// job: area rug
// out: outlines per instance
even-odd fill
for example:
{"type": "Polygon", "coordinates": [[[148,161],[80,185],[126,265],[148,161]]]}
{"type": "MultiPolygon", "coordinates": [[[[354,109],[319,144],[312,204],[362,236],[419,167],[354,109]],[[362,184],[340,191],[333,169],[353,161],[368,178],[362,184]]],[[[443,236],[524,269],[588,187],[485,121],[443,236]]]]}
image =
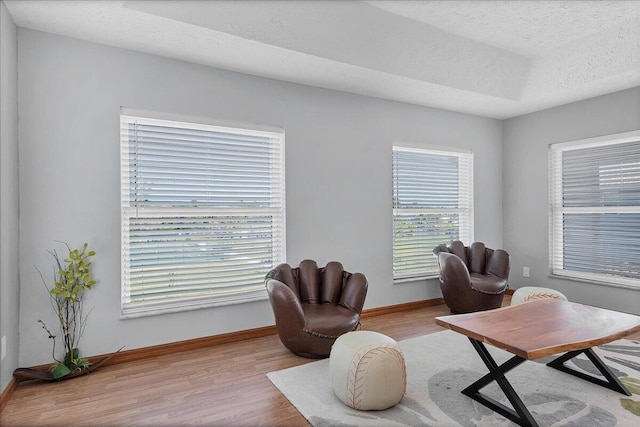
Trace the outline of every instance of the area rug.
{"type": "MultiPolygon", "coordinates": [[[[272,382],[314,427],[336,426],[511,426],[515,424],[459,392],[488,371],[466,337],[448,330],[398,342],[404,354],[407,370],[407,391],[400,404],[383,411],[357,411],[346,406],[335,397],[330,386],[328,359],[266,374],[272,382]]],[[[618,340],[595,350],[634,395],[628,397],[546,366],[553,357],[524,362],[506,375],[540,426],[640,426],[640,341],[618,340]]],[[[586,357],[574,359],[566,365],[594,374],[598,373],[586,357]]],[[[484,393],[509,406],[507,399],[495,383],[483,389],[484,393]]],[[[511,354],[488,345],[486,346],[499,364],[510,358],[511,354]]]]}

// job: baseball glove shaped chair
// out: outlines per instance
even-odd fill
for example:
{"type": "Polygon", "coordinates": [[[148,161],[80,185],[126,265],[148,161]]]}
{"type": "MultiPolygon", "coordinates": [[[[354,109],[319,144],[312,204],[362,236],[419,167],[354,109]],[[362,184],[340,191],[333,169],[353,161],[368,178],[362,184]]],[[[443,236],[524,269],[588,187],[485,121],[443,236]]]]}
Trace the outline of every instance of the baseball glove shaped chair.
{"type": "Polygon", "coordinates": [[[338,337],[345,333],[355,330],[358,326],[367,291],[368,284],[364,274],[344,272],[342,264],[334,261],[321,268],[313,260],[305,260],[297,267],[293,268],[287,264],[281,264],[267,274],[265,281],[271,305],[274,313],[277,330],[281,341],[288,349],[297,355],[310,358],[324,358],[329,356],[333,344],[338,337]]]}
{"type": "Polygon", "coordinates": [[[461,241],[455,241],[448,247],[443,244],[436,247],[433,251],[437,259],[439,269],[440,285],[445,303],[453,313],[466,313],[493,309],[501,306],[505,291],[508,287],[508,280],[510,268],[510,258],[508,253],[500,248],[495,250],[488,248],[481,242],[476,242],[467,248],[461,241]]]}

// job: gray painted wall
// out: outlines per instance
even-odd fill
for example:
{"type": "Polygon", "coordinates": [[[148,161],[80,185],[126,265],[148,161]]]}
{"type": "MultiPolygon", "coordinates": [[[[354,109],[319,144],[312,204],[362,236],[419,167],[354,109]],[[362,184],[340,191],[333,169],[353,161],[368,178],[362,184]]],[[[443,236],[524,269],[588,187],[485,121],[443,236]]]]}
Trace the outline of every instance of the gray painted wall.
{"type": "Polygon", "coordinates": [[[268,301],[120,321],[120,239],[119,106],[285,127],[286,133],[287,244],[288,262],[295,264],[308,257],[322,264],[334,259],[342,262],[347,270],[364,272],[370,281],[366,309],[441,296],[437,280],[392,284],[391,232],[392,222],[391,187],[391,146],[395,140],[470,148],[475,152],[475,237],[493,247],[502,246],[501,121],[249,76],[19,28],[18,35],[19,58],[21,287],[20,314],[20,363],[27,366],[50,361],[49,341],[36,322],[41,317],[53,325],[48,299],[33,265],[48,271],[51,261],[46,251],[59,239],[78,247],[85,241],[98,252],[94,265],[99,284],[87,294],[87,307],[94,306],[81,347],[89,355],[107,353],[124,345],[129,349],[270,325],[275,322],[268,301]]]}
{"type": "Polygon", "coordinates": [[[0,73],[0,272],[0,337],[6,336],[7,355],[0,363],[0,391],[4,390],[11,378],[13,370],[18,366],[19,314],[19,270],[18,259],[19,237],[18,135],[17,59],[17,29],[4,3],[0,0],[0,73]]]}
{"type": "Polygon", "coordinates": [[[548,144],[640,129],[640,86],[626,90],[538,112],[503,121],[503,154],[504,244],[513,259],[510,280],[512,287],[539,285],[554,288],[566,294],[570,300],[602,307],[640,314],[640,291],[575,281],[565,280],[549,276],[548,176],[548,144]],[[523,278],[522,266],[530,267],[530,279],[523,278]]]}

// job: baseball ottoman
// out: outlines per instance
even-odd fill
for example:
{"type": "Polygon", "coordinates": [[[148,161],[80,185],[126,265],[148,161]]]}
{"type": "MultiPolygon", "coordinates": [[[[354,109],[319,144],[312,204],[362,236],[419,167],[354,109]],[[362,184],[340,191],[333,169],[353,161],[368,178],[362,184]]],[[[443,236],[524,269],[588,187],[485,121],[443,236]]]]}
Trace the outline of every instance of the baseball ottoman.
{"type": "Polygon", "coordinates": [[[355,409],[362,410],[382,410],[393,406],[400,402],[406,392],[406,367],[403,355],[395,340],[382,334],[371,331],[353,331],[340,336],[335,342],[331,350],[329,363],[331,382],[334,394],[345,404],[355,409]]]}

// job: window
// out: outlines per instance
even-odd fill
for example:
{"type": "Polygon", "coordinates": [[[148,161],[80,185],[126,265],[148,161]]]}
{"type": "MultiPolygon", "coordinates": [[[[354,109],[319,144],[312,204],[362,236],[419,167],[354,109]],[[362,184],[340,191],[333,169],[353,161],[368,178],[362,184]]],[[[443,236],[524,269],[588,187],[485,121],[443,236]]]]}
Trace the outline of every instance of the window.
{"type": "Polygon", "coordinates": [[[169,117],[162,114],[122,109],[121,122],[122,288],[122,317],[132,317],[265,299],[264,277],[267,272],[285,259],[284,163],[284,135],[283,130],[214,125],[203,120],[169,117]]]}
{"type": "Polygon", "coordinates": [[[461,240],[468,243],[473,240],[473,195],[472,172],[473,154],[469,151],[461,152],[445,149],[426,149],[404,145],[393,147],[393,170],[393,276],[395,281],[437,276],[438,272],[436,260],[432,252],[435,246],[443,243],[448,244],[455,240],[461,240]]]}
{"type": "Polygon", "coordinates": [[[552,274],[561,276],[624,286],[640,287],[640,130],[620,134],[550,145],[550,266],[552,274]]]}

